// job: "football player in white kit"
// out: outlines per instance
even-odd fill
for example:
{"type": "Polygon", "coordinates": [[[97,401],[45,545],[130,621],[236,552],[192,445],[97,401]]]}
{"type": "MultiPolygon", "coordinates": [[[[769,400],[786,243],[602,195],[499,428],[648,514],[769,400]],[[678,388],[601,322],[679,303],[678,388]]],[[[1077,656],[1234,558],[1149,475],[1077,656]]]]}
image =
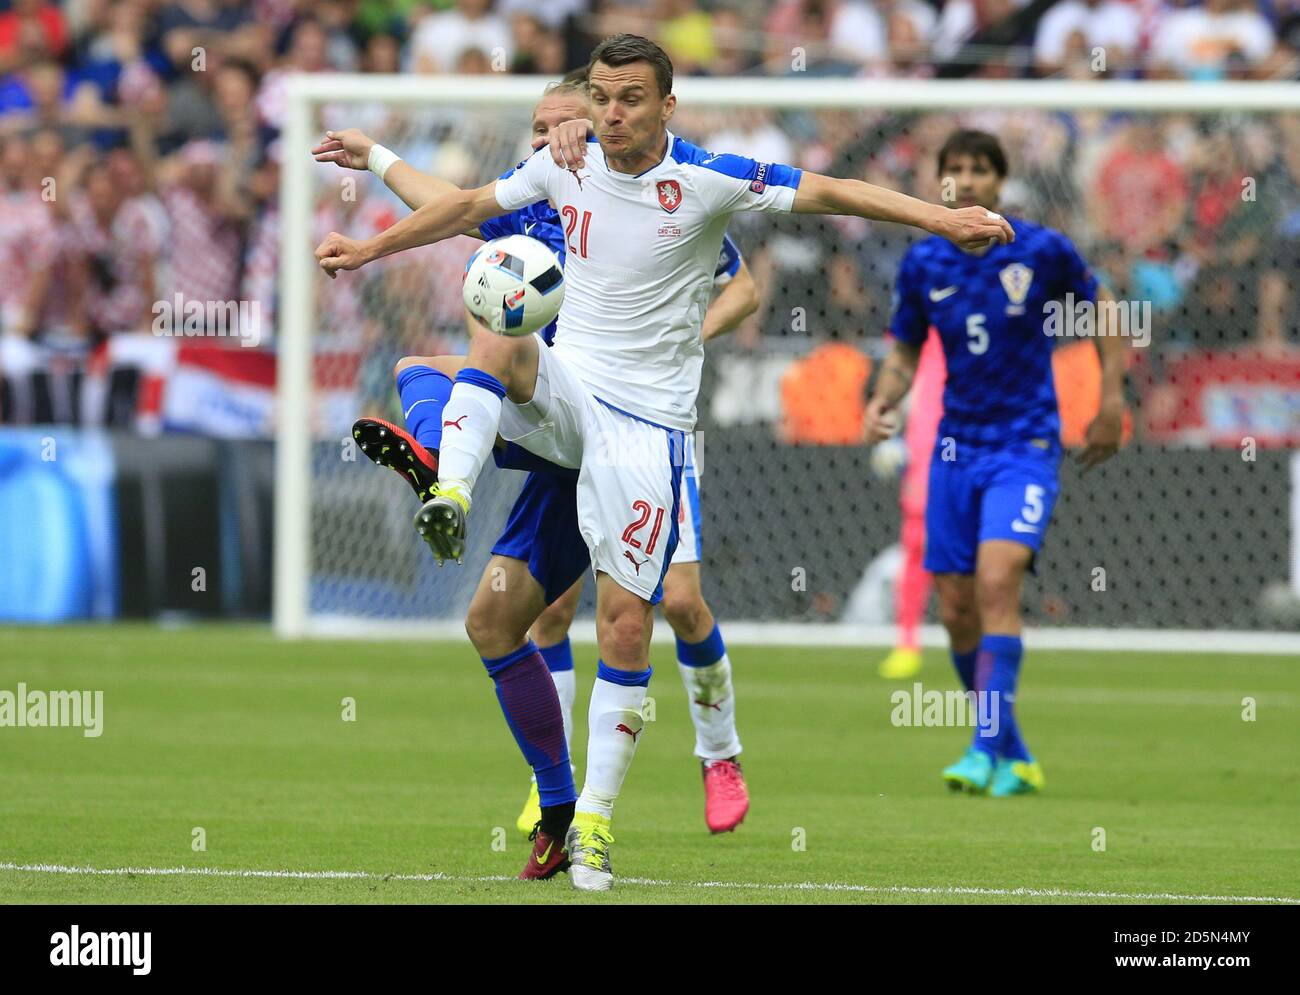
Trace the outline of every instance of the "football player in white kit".
{"type": "MultiPolygon", "coordinates": [[[[579,471],[576,512],[596,576],[599,665],[590,705],[586,778],[566,840],[572,885],[582,890],[608,890],[613,882],[610,858],[612,810],[642,733],[653,607],[662,597],[662,580],[678,540],[677,515],[686,435],[693,430],[703,356],[701,328],[724,231],[732,213],[755,210],[847,215],[910,224],[969,248],[1015,237],[1005,220],[984,208],[948,209],[857,180],[839,179],[733,155],[712,155],[666,130],[675,108],[671,62],[659,46],[637,35],[615,35],[593,50],[589,73],[596,142],[587,143],[584,124],[554,132],[550,148],[536,152],[510,175],[479,188],[441,196],[373,238],[359,242],[332,232],[315,252],[320,265],[331,276],[398,251],[447,238],[507,211],[548,199],[560,214],[567,235],[566,291],[554,347],[545,348],[536,337],[476,337],[446,407],[439,484],[415,521],[440,561],[462,554],[473,487],[498,433],[544,459],[579,471]]],[[[537,650],[478,625],[469,634],[482,658],[499,661],[537,650]]]]}

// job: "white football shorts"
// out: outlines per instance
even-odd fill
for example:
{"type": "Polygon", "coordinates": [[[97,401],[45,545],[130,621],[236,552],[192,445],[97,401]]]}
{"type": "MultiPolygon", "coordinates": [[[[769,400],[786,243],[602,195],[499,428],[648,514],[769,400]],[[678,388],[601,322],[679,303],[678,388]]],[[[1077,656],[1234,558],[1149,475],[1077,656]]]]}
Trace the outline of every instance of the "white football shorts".
{"type": "Polygon", "coordinates": [[[520,405],[505,399],[499,430],[500,436],[557,465],[578,469],[577,508],[579,527],[595,571],[607,573],[621,586],[655,605],[662,599],[662,581],[678,543],[683,470],[686,462],[686,433],[655,424],[618,409],[612,401],[596,397],[581,379],[538,337],[539,373],[532,401],[520,405]]]}

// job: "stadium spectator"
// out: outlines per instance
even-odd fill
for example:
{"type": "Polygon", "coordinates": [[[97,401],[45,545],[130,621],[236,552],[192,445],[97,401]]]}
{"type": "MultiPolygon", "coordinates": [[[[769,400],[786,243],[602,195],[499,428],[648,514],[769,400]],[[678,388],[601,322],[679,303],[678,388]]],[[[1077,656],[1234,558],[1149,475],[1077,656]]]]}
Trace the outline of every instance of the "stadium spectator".
{"type": "Polygon", "coordinates": [[[429,73],[452,72],[462,52],[468,49],[479,49],[490,60],[500,59],[501,68],[508,66],[513,56],[513,45],[509,25],[504,18],[492,12],[492,0],[457,0],[454,9],[426,16],[417,23],[411,43],[411,61],[415,71],[429,73]]]}
{"type": "Polygon", "coordinates": [[[77,272],[76,288],[87,327],[99,335],[147,330],[153,317],[152,307],[162,289],[156,284],[161,259],[168,248],[166,223],[157,216],[157,201],[140,189],[139,169],[125,152],[126,158],[113,161],[101,159],[89,165],[73,203],[67,240],[77,272]]]}
{"type": "Polygon", "coordinates": [[[55,62],[47,61],[34,64],[12,77],[4,99],[10,112],[4,123],[5,130],[17,129],[29,134],[38,129],[50,129],[59,133],[66,145],[73,146],[89,138],[93,127],[105,123],[107,116],[94,85],[71,86],[64,68],[55,62]]]}
{"type": "Polygon", "coordinates": [[[0,73],[8,72],[27,61],[62,57],[68,44],[68,32],[63,13],[58,5],[40,0],[13,0],[11,8],[0,14],[0,73]]]}
{"type": "Polygon", "coordinates": [[[571,19],[587,13],[591,5],[590,0],[500,0],[497,6],[497,13],[501,16],[509,18],[519,13],[525,13],[537,19],[544,29],[558,32],[563,30],[567,22],[571,19]]]}
{"type": "MultiPolygon", "coordinates": [[[[935,29],[932,52],[936,63],[955,61],[966,45],[973,42],[984,32],[1007,19],[1019,8],[1027,4],[1029,0],[944,0],[938,22],[935,29]]],[[[979,62],[987,57],[984,53],[972,53],[979,62]]]]}
{"type": "Polygon", "coordinates": [[[736,6],[723,6],[714,11],[712,21],[716,55],[704,71],[713,76],[741,76],[749,73],[759,65],[761,45],[756,45],[744,15],[736,6]]]}
{"type": "Polygon", "coordinates": [[[22,136],[8,136],[0,144],[0,284],[0,334],[28,338],[37,331],[39,313],[43,305],[36,278],[52,257],[51,240],[47,237],[50,215],[47,203],[42,197],[41,179],[32,168],[30,143],[22,136]]]}
{"type": "Polygon", "coordinates": [[[333,68],[329,62],[329,37],[321,23],[313,18],[302,18],[292,28],[288,49],[281,63],[263,75],[256,99],[259,114],[264,124],[277,131],[283,126],[288,78],[296,73],[322,72],[333,68]]]}
{"type": "Polygon", "coordinates": [[[252,205],[239,196],[239,172],[221,146],[209,140],[188,142],[172,163],[164,164],[160,185],[170,224],[169,253],[172,263],[171,287],[162,299],[169,300],[178,293],[185,301],[218,302],[238,300],[241,268],[241,223],[251,216],[252,205]]]}
{"type": "Polygon", "coordinates": [[[771,67],[785,66],[788,70],[798,58],[798,52],[803,52],[809,72],[850,75],[871,63],[882,61],[887,55],[885,24],[873,5],[859,0],[782,0],[773,7],[763,24],[768,37],[767,60],[771,67]]]}
{"type": "Polygon", "coordinates": [[[889,78],[918,78],[930,76],[933,72],[928,56],[937,21],[933,8],[917,0],[883,0],[880,5],[886,26],[887,59],[874,65],[872,74],[889,78]]]}
{"type": "Polygon", "coordinates": [[[1066,67],[1068,56],[1074,53],[1073,42],[1080,38],[1086,50],[1086,58],[1091,64],[1094,51],[1100,49],[1104,57],[1104,71],[1114,73],[1126,70],[1134,58],[1140,35],[1140,17],[1134,4],[1121,0],[1064,0],[1051,7],[1039,22],[1034,39],[1034,63],[1039,74],[1046,76],[1056,75],[1066,67]]]}
{"type": "Polygon", "coordinates": [[[659,40],[673,60],[675,72],[681,75],[698,74],[715,59],[717,50],[712,19],[709,13],[696,8],[692,0],[659,0],[655,10],[659,40]]]}
{"type": "Polygon", "coordinates": [[[563,38],[557,31],[546,28],[538,18],[530,14],[516,13],[510,17],[510,24],[514,53],[510,68],[514,73],[560,76],[566,71],[566,50],[563,38]]]}
{"type": "Polygon", "coordinates": [[[1168,14],[1156,30],[1152,43],[1151,61],[1155,75],[1176,76],[1202,80],[1266,75],[1273,62],[1276,46],[1273,28],[1251,0],[1205,0],[1204,6],[1188,6],[1168,14]]]}

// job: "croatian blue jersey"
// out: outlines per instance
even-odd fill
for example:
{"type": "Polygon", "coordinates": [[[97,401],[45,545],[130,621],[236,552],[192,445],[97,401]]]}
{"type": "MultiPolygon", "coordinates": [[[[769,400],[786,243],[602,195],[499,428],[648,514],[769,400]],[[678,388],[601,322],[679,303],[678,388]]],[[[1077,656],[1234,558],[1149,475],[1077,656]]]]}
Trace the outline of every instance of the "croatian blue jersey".
{"type": "Polygon", "coordinates": [[[1075,301],[1096,301],[1098,283],[1070,240],[1057,231],[1008,216],[1017,239],[1011,244],[995,246],[981,256],[966,253],[941,237],[931,237],[912,246],[899,267],[890,332],[899,340],[920,347],[931,325],[938,329],[948,369],[939,436],[973,444],[1036,439],[1059,441],[1059,416],[1051,361],[1054,339],[1045,332],[1045,304],[1072,294],[1075,301]]]}
{"type": "MultiPolygon", "coordinates": [[[[548,202],[541,201],[484,222],[478,226],[485,242],[517,233],[538,239],[554,252],[562,269],[565,263],[567,247],[563,228],[558,214],[548,202]]],[[[738,271],[742,258],[739,248],[729,235],[725,234],[714,276],[715,285],[726,284],[738,271]]],[[[540,332],[547,345],[552,345],[556,331],[556,322],[552,322],[540,332]]],[[[502,174],[501,180],[514,173],[513,169],[502,174]]]]}

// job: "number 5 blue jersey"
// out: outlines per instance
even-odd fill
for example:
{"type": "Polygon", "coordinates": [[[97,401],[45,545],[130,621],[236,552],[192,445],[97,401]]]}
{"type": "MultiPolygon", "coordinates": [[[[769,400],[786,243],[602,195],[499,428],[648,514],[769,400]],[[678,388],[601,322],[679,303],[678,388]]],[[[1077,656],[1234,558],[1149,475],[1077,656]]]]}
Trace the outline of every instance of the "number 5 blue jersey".
{"type": "Polygon", "coordinates": [[[940,336],[948,365],[939,435],[975,445],[1034,439],[1059,440],[1060,424],[1051,360],[1054,339],[1046,333],[1045,304],[1073,293],[1075,301],[1096,301],[1098,283],[1071,242],[1058,231],[1008,217],[1017,239],[1011,244],[995,246],[981,256],[966,253],[937,236],[918,242],[904,256],[897,279],[890,333],[901,341],[920,347],[933,324],[940,336]]]}

